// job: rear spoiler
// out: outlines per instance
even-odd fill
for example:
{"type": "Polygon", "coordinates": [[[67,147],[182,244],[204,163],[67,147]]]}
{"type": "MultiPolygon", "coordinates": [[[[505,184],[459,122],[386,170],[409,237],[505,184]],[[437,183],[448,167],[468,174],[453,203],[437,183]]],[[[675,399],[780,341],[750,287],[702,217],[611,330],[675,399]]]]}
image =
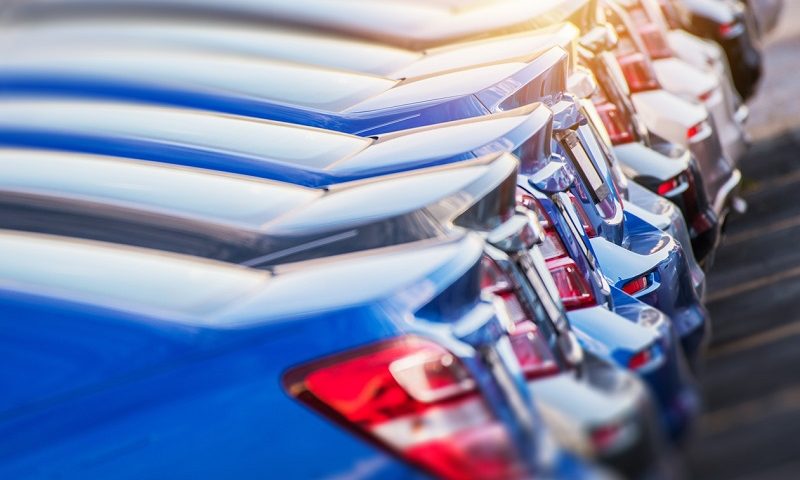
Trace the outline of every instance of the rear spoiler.
{"type": "Polygon", "coordinates": [[[470,161],[384,177],[339,184],[313,200],[288,208],[284,214],[255,227],[247,227],[209,216],[203,218],[172,205],[157,207],[60,194],[57,190],[47,192],[16,185],[3,186],[0,178],[0,200],[4,213],[0,218],[0,227],[77,237],[160,249],[260,267],[330,256],[454,235],[453,225],[488,232],[512,216],[515,208],[515,189],[518,163],[515,156],[505,153],[494,153],[470,161]]]}

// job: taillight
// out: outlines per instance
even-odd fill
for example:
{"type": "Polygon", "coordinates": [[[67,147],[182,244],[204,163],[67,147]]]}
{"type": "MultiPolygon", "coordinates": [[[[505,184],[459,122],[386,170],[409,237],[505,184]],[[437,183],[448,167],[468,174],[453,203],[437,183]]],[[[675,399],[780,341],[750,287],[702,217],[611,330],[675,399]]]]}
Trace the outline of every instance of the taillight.
{"type": "Polygon", "coordinates": [[[647,58],[642,52],[631,52],[626,54],[616,56],[632,94],[661,88],[654,71],[647,58]]]}
{"type": "Polygon", "coordinates": [[[475,389],[475,382],[460,360],[442,347],[430,341],[412,336],[405,336],[324,359],[292,370],[284,377],[290,394],[319,412],[389,449],[405,460],[417,465],[436,476],[449,479],[466,479],[515,478],[524,473],[510,438],[502,425],[493,415],[475,389]]]}
{"type": "Polygon", "coordinates": [[[649,23],[638,26],[637,30],[641,36],[648,53],[652,59],[662,59],[672,57],[672,52],[668,44],[661,31],[656,24],[649,23]]]}
{"type": "Polygon", "coordinates": [[[518,189],[517,194],[517,203],[531,211],[535,212],[545,234],[540,247],[540,251],[545,259],[557,258],[568,255],[561,240],[550,219],[539,202],[533,197],[527,194],[524,190],[518,189]]]}
{"type": "Polygon", "coordinates": [[[682,174],[675,177],[665,181],[658,185],[657,189],[657,193],[662,196],[665,196],[672,192],[682,185],[682,174]]]}
{"type": "Polygon", "coordinates": [[[702,102],[706,102],[707,101],[712,97],[714,93],[714,89],[712,89],[699,95],[698,96],[698,100],[702,102]]]}
{"type": "Polygon", "coordinates": [[[743,31],[741,24],[737,20],[733,20],[733,21],[719,25],[719,36],[726,39],[731,38],[737,35],[743,31]]]}
{"type": "Polygon", "coordinates": [[[657,344],[655,344],[634,354],[628,361],[628,368],[635,370],[641,369],[651,364],[655,361],[658,360],[661,355],[661,351],[657,344]]]}
{"type": "Polygon", "coordinates": [[[668,0],[660,0],[658,2],[665,19],[666,19],[670,30],[681,29],[683,28],[679,15],[679,13],[675,10],[674,6],[670,4],[668,0]]]}
{"type": "Polygon", "coordinates": [[[648,287],[648,279],[647,275],[644,275],[628,282],[621,287],[622,290],[630,295],[634,295],[644,290],[648,287]]]}
{"type": "Polygon", "coordinates": [[[689,127],[686,134],[688,140],[692,140],[701,133],[704,132],[707,127],[706,121],[703,121],[689,127]]]}
{"type": "Polygon", "coordinates": [[[592,292],[585,280],[579,271],[575,262],[571,258],[565,257],[556,259],[548,260],[546,264],[558,289],[564,307],[568,310],[583,308],[595,305],[596,301],[592,292]]]}
{"type": "Polygon", "coordinates": [[[560,369],[550,348],[542,336],[537,326],[531,321],[516,323],[510,335],[510,339],[514,353],[518,360],[524,375],[529,380],[551,375],[558,373],[560,369]]]}
{"type": "Polygon", "coordinates": [[[638,352],[629,359],[628,368],[635,370],[640,368],[648,364],[651,360],[651,354],[649,349],[638,352]]]}
{"type": "MultiPolygon", "coordinates": [[[[576,263],[569,256],[559,236],[538,200],[525,193],[518,190],[518,203],[536,213],[545,233],[544,243],[541,249],[547,267],[553,279],[565,309],[570,310],[592,306],[597,303],[593,293],[578,268],[576,263]]],[[[590,226],[590,232],[594,233],[590,226]]]]}
{"type": "MultiPolygon", "coordinates": [[[[589,287],[574,261],[569,256],[551,222],[540,203],[534,198],[527,194],[518,192],[518,203],[536,212],[540,222],[546,234],[542,252],[546,261],[546,265],[552,276],[565,309],[570,310],[592,306],[597,303],[593,293],[589,287]]],[[[589,236],[596,236],[587,219],[582,217],[583,226],[589,236]]],[[[578,201],[570,194],[573,203],[578,201]]]]}
{"type": "Polygon", "coordinates": [[[579,218],[586,235],[591,238],[597,237],[597,233],[591,223],[585,210],[584,205],[571,193],[567,193],[579,218]]]}
{"type": "Polygon", "coordinates": [[[632,125],[629,119],[624,115],[620,111],[615,104],[607,101],[600,103],[595,103],[595,107],[608,133],[611,140],[614,145],[624,144],[633,142],[635,139],[632,125]]]}
{"type": "Polygon", "coordinates": [[[509,333],[512,346],[525,377],[529,380],[557,373],[559,368],[553,353],[534,322],[528,317],[513,288],[510,279],[489,256],[484,256],[482,260],[482,290],[496,296],[504,313],[508,318],[512,326],[509,333]]]}
{"type": "Polygon", "coordinates": [[[637,30],[641,37],[649,54],[653,59],[668,58],[672,56],[672,52],[661,30],[656,23],[652,21],[648,13],[642,7],[637,5],[628,9],[630,17],[636,26],[637,30]]]}

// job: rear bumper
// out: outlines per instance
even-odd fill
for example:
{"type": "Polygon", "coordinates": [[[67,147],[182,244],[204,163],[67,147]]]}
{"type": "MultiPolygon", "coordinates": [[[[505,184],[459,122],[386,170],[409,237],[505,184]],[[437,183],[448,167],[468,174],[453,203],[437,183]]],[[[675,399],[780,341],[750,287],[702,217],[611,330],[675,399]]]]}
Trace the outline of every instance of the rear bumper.
{"type": "Polygon", "coordinates": [[[682,213],[672,202],[647,190],[631,181],[629,188],[631,201],[626,203],[626,210],[639,216],[659,229],[673,237],[681,247],[687,260],[693,284],[698,296],[702,298],[705,287],[705,274],[695,258],[689,232],[682,213]]]}
{"type": "Polygon", "coordinates": [[[634,295],[637,299],[662,311],[671,318],[684,347],[684,351],[691,364],[696,363],[702,347],[706,341],[709,321],[707,313],[695,289],[687,260],[682,250],[672,238],[644,221],[626,213],[627,240],[629,241],[627,248],[615,245],[601,238],[592,238],[592,245],[601,268],[609,283],[620,288],[628,282],[643,275],[647,275],[649,286],[634,295]]]}
{"type": "Polygon", "coordinates": [[[738,191],[741,181],[741,173],[738,169],[734,169],[729,178],[720,188],[715,198],[713,207],[715,212],[717,212],[718,216],[723,217],[727,214],[729,201],[735,192],[738,191]]]}
{"type": "Polygon", "coordinates": [[[722,206],[726,203],[729,196],[741,179],[740,173],[728,160],[721,149],[721,145],[715,131],[713,130],[689,143],[689,149],[696,160],[702,177],[707,197],[716,215],[720,217],[722,206]]]}
{"type": "Polygon", "coordinates": [[[717,89],[715,92],[704,104],[709,111],[720,140],[723,152],[735,166],[745,153],[748,147],[747,138],[742,126],[737,120],[735,114],[730,112],[726,104],[721,90],[717,89]]]}
{"type": "Polygon", "coordinates": [[[580,375],[562,374],[537,380],[529,383],[531,393],[545,421],[558,441],[569,450],[584,458],[600,462],[622,474],[626,478],[641,478],[659,463],[659,429],[653,406],[646,388],[628,372],[621,370],[588,354],[580,375]],[[593,434],[605,431],[615,432],[613,441],[602,446],[591,440],[593,434]]]}
{"type": "Polygon", "coordinates": [[[640,369],[637,373],[646,382],[658,405],[661,420],[665,430],[673,440],[681,440],[691,428],[692,424],[699,412],[700,400],[693,377],[690,373],[672,321],[662,313],[617,289],[613,289],[614,310],[618,315],[642,326],[646,323],[650,330],[658,332],[658,341],[663,354],[663,362],[640,369]]]}

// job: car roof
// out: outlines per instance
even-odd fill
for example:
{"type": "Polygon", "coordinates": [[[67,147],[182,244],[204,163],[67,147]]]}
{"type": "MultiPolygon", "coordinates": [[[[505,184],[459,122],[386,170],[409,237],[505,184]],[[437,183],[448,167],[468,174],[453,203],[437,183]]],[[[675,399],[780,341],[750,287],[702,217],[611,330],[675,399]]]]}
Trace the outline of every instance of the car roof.
{"type": "Polygon", "coordinates": [[[452,222],[465,223],[464,227],[492,230],[514,211],[513,186],[516,182],[517,160],[512,154],[496,153],[465,162],[343,184],[327,190],[316,190],[256,178],[159,163],[47,150],[0,149],[0,203],[5,213],[0,220],[0,227],[110,241],[206,257],[253,266],[275,265],[453,235],[452,222]]]}
{"type": "MultiPolygon", "coordinates": [[[[421,281],[453,279],[461,275],[477,261],[484,243],[472,234],[442,241],[427,242],[316,261],[293,264],[271,272],[154,250],[56,236],[0,230],[0,245],[6,258],[0,265],[0,291],[68,301],[136,314],[183,325],[220,329],[253,326],[289,315],[314,314],[402,297],[402,291],[421,281]],[[453,269],[451,276],[443,275],[443,271],[453,269]]],[[[13,303],[14,297],[6,294],[3,300],[13,303]]]]}
{"type": "Polygon", "coordinates": [[[263,26],[230,22],[176,21],[161,17],[149,18],[125,17],[110,22],[102,18],[75,19],[70,18],[57,21],[14,24],[0,31],[0,48],[12,52],[70,44],[85,45],[102,40],[105,44],[173,46],[248,55],[309,64],[330,68],[349,70],[398,80],[423,76],[490,63],[518,59],[531,60],[543,51],[556,45],[569,50],[569,43],[578,37],[578,29],[567,22],[535,30],[478,40],[461,42],[419,51],[313,30],[271,25],[263,26]]]}
{"type": "Polygon", "coordinates": [[[102,101],[68,98],[0,97],[0,145],[60,149],[165,162],[260,177],[312,187],[326,187],[337,183],[463,160],[501,149],[512,149],[527,138],[540,132],[546,134],[551,116],[549,109],[541,104],[533,104],[505,112],[386,134],[375,138],[366,138],[292,124],[198,110],[111,101],[102,101]]]}

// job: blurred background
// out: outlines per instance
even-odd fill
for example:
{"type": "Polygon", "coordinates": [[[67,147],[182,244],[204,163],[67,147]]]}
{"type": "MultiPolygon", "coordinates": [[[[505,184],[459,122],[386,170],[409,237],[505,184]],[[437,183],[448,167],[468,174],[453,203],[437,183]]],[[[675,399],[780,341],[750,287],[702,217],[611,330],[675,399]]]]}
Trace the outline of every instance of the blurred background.
{"type": "Polygon", "coordinates": [[[751,114],[747,126],[754,145],[739,165],[744,176],[743,197],[748,203],[748,214],[732,218],[709,279],[708,305],[713,323],[713,339],[702,378],[706,407],[690,456],[691,473],[697,479],[727,479],[742,478],[779,479],[800,477],[800,447],[796,440],[800,427],[800,310],[797,300],[800,296],[800,166],[800,85],[796,77],[800,66],[800,0],[784,0],[784,8],[777,27],[767,38],[764,45],[764,73],[759,91],[749,103],[751,114]]]}

